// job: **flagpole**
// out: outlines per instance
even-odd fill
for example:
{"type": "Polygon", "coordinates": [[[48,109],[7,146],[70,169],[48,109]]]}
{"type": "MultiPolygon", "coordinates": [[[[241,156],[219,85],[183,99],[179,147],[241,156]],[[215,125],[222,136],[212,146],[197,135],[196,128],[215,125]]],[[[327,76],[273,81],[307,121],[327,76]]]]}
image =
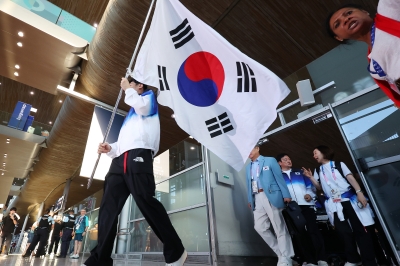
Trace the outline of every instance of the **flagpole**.
{"type": "MultiPolygon", "coordinates": [[[[152,0],[146,17],[139,37],[133,54],[126,73],[125,78],[127,78],[131,72],[133,63],[136,57],[137,53],[139,49],[139,45],[142,39],[149,17],[150,17],[151,11],[156,0],[152,0]]],[[[122,97],[123,89],[121,88],[114,107],[113,110],[111,117],[109,121],[103,141],[103,143],[105,143],[108,137],[114,118],[121,98],[122,97]]],[[[91,175],[88,181],[87,188],[88,189],[89,189],[91,185],[98,165],[101,155],[102,154],[98,154],[98,156],[91,175]]]]}

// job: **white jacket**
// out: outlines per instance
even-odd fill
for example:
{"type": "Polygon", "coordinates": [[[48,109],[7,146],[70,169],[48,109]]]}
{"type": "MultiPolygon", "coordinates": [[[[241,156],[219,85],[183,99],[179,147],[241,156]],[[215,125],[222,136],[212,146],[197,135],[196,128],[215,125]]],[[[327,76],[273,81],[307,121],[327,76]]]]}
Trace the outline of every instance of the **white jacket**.
{"type": "Polygon", "coordinates": [[[130,106],[131,108],[124,121],[119,134],[117,142],[110,144],[112,150],[106,154],[112,158],[117,157],[127,151],[140,148],[152,150],[154,155],[158,152],[160,139],[160,125],[156,97],[151,89],[140,95],[133,89],[127,89],[125,92],[125,97],[124,102],[130,106]]]}

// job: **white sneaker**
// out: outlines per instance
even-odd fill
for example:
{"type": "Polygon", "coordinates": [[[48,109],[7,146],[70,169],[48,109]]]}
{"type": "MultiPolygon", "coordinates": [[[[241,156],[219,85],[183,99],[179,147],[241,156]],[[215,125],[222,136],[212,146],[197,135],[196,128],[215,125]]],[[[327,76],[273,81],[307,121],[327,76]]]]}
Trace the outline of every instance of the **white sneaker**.
{"type": "Polygon", "coordinates": [[[347,262],[343,265],[346,266],[357,266],[362,265],[362,262],[354,263],[347,262]]]}
{"type": "Polygon", "coordinates": [[[318,266],[329,266],[329,264],[325,261],[318,261],[318,266]]]}
{"type": "MultiPolygon", "coordinates": [[[[317,266],[317,265],[310,263],[305,264],[306,266],[317,266]]],[[[303,264],[304,265],[304,264],[303,264]]],[[[319,266],[319,265],[318,265],[319,266]]]]}
{"type": "Polygon", "coordinates": [[[72,258],[77,259],[79,258],[79,254],[75,254],[72,258]]]}
{"type": "Polygon", "coordinates": [[[184,265],[185,260],[186,262],[187,256],[188,255],[186,250],[185,249],[182,255],[178,261],[171,263],[168,264],[167,262],[166,266],[180,266],[184,265]]]}

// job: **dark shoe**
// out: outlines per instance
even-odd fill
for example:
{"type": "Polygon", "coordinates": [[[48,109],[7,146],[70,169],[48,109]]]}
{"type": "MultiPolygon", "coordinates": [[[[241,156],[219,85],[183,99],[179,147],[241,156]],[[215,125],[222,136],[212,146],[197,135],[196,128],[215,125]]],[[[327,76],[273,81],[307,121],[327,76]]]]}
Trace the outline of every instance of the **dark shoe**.
{"type": "Polygon", "coordinates": [[[27,253],[21,257],[25,258],[32,256],[31,255],[31,253],[27,253]]]}
{"type": "Polygon", "coordinates": [[[66,256],[63,256],[59,255],[61,256],[56,256],[56,258],[66,258],[66,256]]]}

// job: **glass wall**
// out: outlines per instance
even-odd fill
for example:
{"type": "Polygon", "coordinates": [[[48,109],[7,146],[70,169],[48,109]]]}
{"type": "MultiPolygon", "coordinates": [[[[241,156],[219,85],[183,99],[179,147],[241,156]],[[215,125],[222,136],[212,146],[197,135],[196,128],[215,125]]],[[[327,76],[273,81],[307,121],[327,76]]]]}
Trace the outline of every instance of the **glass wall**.
{"type": "MultiPolygon", "coordinates": [[[[282,111],[282,115],[285,124],[291,122],[306,114],[317,110],[331,103],[337,102],[353,94],[375,85],[366,68],[368,64],[367,57],[367,45],[361,42],[354,42],[347,45],[340,45],[310,63],[287,77],[283,79],[292,92],[289,95],[278,107],[281,107],[293,102],[299,98],[296,87],[296,83],[301,80],[309,79],[312,87],[314,91],[332,82],[334,83],[327,87],[320,92],[315,94],[315,104],[302,107],[297,103],[282,111]]],[[[268,130],[272,130],[282,126],[282,123],[278,117],[268,130]]]]}
{"type": "MultiPolygon", "coordinates": [[[[188,252],[209,252],[209,244],[206,202],[205,179],[203,173],[201,146],[195,139],[188,138],[158,156],[154,160],[154,166],[156,185],[155,198],[161,202],[169,214],[171,221],[182,240],[185,247],[188,252]]],[[[134,201],[132,200],[129,225],[130,233],[128,248],[128,252],[162,252],[162,244],[144,218],[134,201]]]]}
{"type": "Polygon", "coordinates": [[[396,204],[400,190],[400,140],[399,136],[400,132],[400,110],[394,107],[393,102],[387,98],[385,94],[379,89],[373,91],[345,103],[335,108],[335,112],[356,160],[358,160],[360,164],[368,186],[370,190],[396,248],[399,252],[400,238],[400,205],[396,204]]]}

